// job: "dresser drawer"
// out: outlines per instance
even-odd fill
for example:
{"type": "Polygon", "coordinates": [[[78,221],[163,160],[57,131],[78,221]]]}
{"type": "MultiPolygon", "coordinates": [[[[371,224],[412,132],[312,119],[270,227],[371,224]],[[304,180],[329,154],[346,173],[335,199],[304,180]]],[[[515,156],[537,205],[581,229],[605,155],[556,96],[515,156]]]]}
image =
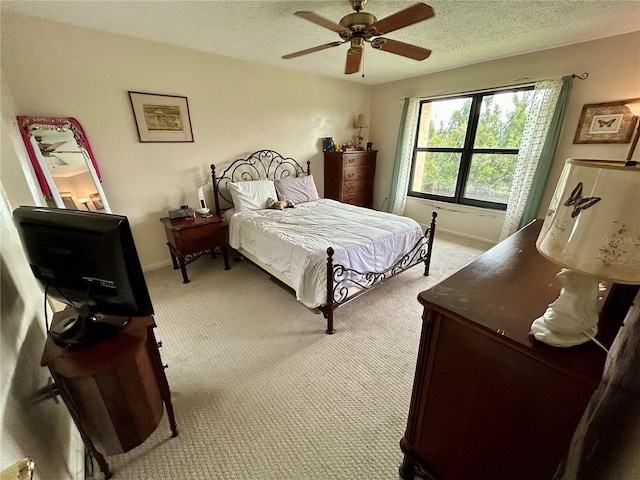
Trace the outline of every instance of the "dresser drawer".
{"type": "Polygon", "coordinates": [[[367,207],[371,208],[372,204],[372,195],[370,191],[361,191],[357,192],[343,195],[343,203],[359,206],[367,207]]]}
{"type": "Polygon", "coordinates": [[[364,155],[360,153],[345,153],[343,156],[343,162],[345,169],[349,167],[362,166],[375,166],[375,156],[368,154],[364,155]]]}
{"type": "Polygon", "coordinates": [[[344,173],[344,181],[347,182],[353,181],[370,179],[374,177],[375,171],[374,167],[370,166],[366,166],[362,167],[355,167],[345,168],[344,173]]]}
{"type": "Polygon", "coordinates": [[[362,180],[360,181],[345,182],[343,186],[343,195],[347,196],[346,195],[358,192],[368,192],[371,188],[371,182],[368,180],[362,180]]]}

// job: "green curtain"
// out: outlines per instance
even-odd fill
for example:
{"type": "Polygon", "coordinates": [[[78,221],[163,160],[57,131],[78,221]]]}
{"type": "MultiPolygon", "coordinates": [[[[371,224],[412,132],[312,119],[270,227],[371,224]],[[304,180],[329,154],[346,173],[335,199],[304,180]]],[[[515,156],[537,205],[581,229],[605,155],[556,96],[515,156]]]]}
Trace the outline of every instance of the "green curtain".
{"type": "Polygon", "coordinates": [[[521,219],[519,224],[520,228],[528,224],[536,218],[546,186],[557,148],[573,81],[573,75],[562,77],[562,85],[556,106],[544,144],[536,170],[529,195],[526,201],[521,219]]]}
{"type": "MultiPolygon", "coordinates": [[[[405,131],[407,122],[407,114],[409,102],[409,98],[405,98],[404,101],[400,122],[396,147],[395,160],[391,184],[391,189],[388,207],[388,212],[393,212],[394,206],[397,202],[399,180],[403,158],[403,139],[405,135],[405,131]]],[[[406,193],[400,192],[402,196],[406,193]]]]}

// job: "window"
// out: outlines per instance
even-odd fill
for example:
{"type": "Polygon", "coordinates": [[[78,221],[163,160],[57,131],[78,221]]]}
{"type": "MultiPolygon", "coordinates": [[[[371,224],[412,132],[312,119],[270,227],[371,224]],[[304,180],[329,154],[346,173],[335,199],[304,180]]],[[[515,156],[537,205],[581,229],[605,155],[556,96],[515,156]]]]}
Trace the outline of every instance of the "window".
{"type": "Polygon", "coordinates": [[[462,204],[505,210],[512,182],[524,127],[529,102],[533,95],[533,85],[522,88],[473,94],[469,95],[424,101],[420,103],[418,123],[408,195],[462,204]]]}

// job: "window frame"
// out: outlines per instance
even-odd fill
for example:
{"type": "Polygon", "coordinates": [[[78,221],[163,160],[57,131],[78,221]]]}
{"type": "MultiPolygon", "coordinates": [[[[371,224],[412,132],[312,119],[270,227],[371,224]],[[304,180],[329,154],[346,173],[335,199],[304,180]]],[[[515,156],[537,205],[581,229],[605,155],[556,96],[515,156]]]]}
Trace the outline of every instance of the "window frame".
{"type": "Polygon", "coordinates": [[[534,90],[534,84],[527,84],[483,91],[435,98],[421,99],[419,107],[416,131],[414,140],[410,174],[407,196],[427,199],[496,210],[506,210],[508,204],[468,198],[463,196],[471,168],[471,161],[474,154],[513,154],[518,155],[520,149],[488,148],[473,148],[475,141],[483,97],[512,92],[530,91],[534,90]],[[471,98],[471,105],[463,147],[418,147],[418,141],[420,134],[420,125],[422,118],[422,105],[441,100],[448,100],[457,98],[471,98]],[[423,152],[450,153],[460,153],[460,164],[457,176],[454,196],[450,197],[428,193],[413,191],[412,187],[414,179],[416,156],[423,152]]]}

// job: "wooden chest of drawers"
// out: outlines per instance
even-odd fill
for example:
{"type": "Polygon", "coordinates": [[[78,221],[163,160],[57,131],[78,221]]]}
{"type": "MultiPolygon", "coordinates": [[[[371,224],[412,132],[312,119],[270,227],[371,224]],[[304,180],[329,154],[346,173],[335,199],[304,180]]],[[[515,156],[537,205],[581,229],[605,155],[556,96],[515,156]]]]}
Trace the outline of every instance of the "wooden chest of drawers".
{"type": "Polygon", "coordinates": [[[373,208],[373,188],[375,175],[377,151],[353,151],[351,152],[324,152],[324,197],[334,199],[349,204],[373,208]]]}

